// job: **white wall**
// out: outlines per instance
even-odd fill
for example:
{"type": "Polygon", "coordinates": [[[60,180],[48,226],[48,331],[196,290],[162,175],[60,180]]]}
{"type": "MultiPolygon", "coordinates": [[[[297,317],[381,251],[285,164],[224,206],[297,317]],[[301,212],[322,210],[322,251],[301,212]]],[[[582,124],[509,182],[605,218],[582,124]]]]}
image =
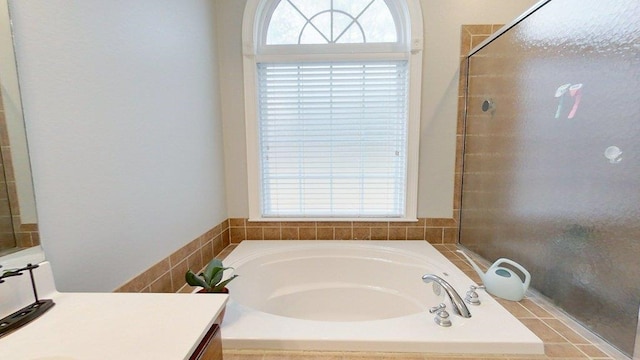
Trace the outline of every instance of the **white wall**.
{"type": "MultiPolygon", "coordinates": [[[[532,0],[421,0],[424,23],[425,50],[423,60],[423,88],[419,180],[418,217],[443,217],[448,218],[452,216],[457,114],[457,93],[460,47],[460,27],[464,24],[485,24],[508,23],[538,1],[532,0]]],[[[230,217],[248,217],[246,150],[244,121],[241,34],[242,16],[246,0],[217,0],[216,4],[218,17],[217,26],[224,35],[220,40],[221,88],[225,89],[221,95],[223,106],[222,111],[225,140],[227,195],[227,207],[230,217]]]]}
{"type": "Polygon", "coordinates": [[[224,195],[223,157],[213,2],[205,0],[142,0],[24,1],[12,0],[11,6],[35,186],[41,236],[47,259],[51,262],[58,287],[64,291],[110,291],[227,218],[224,195]]]}

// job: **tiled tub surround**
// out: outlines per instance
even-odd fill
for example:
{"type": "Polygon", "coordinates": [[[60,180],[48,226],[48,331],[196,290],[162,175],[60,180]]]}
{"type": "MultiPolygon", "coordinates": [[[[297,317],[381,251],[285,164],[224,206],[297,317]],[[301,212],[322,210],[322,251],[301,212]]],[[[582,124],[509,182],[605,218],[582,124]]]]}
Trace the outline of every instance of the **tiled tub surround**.
{"type": "Polygon", "coordinates": [[[457,223],[456,219],[422,218],[415,222],[252,222],[245,218],[231,218],[224,221],[133,278],[114,291],[121,292],[177,292],[184,286],[184,275],[187,269],[200,269],[230,244],[237,244],[246,239],[261,240],[425,240],[432,244],[455,244],[457,240],[457,223]]]}
{"type": "MultiPolygon", "coordinates": [[[[541,296],[529,291],[526,298],[520,302],[498,301],[518,319],[543,340],[545,348],[545,356],[517,356],[493,355],[481,356],[483,360],[494,359],[559,359],[628,360],[628,358],[570,319],[541,296]]],[[[184,283],[184,274],[187,268],[195,269],[202,268],[213,256],[223,259],[238,245],[230,243],[229,224],[233,221],[238,225],[238,220],[228,219],[131,280],[116,290],[122,292],[191,292],[193,289],[184,283]]],[[[332,352],[253,350],[227,349],[225,351],[225,360],[313,360],[400,359],[423,360],[466,359],[480,359],[472,355],[441,354],[332,352]]],[[[477,283],[480,279],[469,264],[456,251],[457,245],[440,243],[432,245],[477,283]]],[[[476,259],[486,269],[486,262],[476,259]]],[[[269,223],[269,227],[275,227],[274,223],[269,223]]]]}

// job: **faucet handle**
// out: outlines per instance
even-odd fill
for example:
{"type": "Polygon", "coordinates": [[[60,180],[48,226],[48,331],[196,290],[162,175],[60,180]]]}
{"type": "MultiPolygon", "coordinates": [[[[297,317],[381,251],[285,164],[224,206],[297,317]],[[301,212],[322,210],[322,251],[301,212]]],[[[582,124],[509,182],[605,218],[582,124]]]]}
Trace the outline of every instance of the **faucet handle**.
{"type": "Polygon", "coordinates": [[[429,312],[433,314],[434,312],[437,316],[433,319],[437,324],[443,327],[450,327],[452,323],[451,322],[449,318],[449,313],[445,310],[446,306],[444,303],[441,303],[437,306],[433,307],[429,309],[429,312]]]}
{"type": "Polygon", "coordinates": [[[481,304],[481,302],[477,293],[475,290],[478,289],[485,289],[485,286],[479,286],[471,285],[469,291],[467,291],[466,296],[464,300],[467,303],[471,305],[475,305],[476,306],[481,304]]]}
{"type": "Polygon", "coordinates": [[[429,312],[433,314],[433,313],[437,313],[445,309],[446,307],[447,306],[443,303],[441,303],[437,306],[429,308],[429,312]]]}

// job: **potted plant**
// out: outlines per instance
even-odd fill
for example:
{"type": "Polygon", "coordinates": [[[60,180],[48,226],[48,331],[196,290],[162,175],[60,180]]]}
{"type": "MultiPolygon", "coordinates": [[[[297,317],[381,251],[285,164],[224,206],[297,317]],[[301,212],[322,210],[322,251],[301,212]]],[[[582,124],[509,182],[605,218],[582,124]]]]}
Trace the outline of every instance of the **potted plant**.
{"type": "Polygon", "coordinates": [[[235,274],[223,281],[224,270],[233,269],[232,267],[224,267],[222,261],[218,259],[213,259],[208,264],[204,271],[197,275],[190,270],[189,269],[185,275],[186,282],[190,285],[204,288],[198,291],[200,293],[228,293],[226,285],[239,275],[235,274]]]}

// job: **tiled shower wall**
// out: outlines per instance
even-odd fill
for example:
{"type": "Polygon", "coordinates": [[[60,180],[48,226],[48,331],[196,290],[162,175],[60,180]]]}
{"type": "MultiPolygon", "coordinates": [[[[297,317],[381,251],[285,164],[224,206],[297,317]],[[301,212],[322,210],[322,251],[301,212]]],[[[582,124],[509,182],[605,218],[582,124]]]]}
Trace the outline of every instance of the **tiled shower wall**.
{"type": "Polygon", "coordinates": [[[459,210],[461,206],[461,197],[463,169],[464,143],[464,130],[467,78],[467,57],[471,50],[480,44],[498,30],[504,26],[503,24],[481,24],[477,25],[462,25],[461,30],[460,69],[458,89],[458,109],[456,139],[455,174],[455,180],[453,206],[456,211],[455,219],[459,221],[459,210]]]}

